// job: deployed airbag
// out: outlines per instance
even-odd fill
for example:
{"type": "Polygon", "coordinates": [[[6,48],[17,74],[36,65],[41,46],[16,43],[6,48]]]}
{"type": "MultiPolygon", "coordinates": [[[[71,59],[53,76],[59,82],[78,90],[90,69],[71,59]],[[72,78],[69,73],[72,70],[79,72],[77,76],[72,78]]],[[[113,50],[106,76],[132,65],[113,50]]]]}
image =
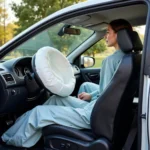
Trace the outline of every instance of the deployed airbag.
{"type": "Polygon", "coordinates": [[[34,58],[35,64],[34,69],[45,87],[47,89],[51,92],[55,94],[63,97],[68,96],[73,92],[75,85],[75,78],[74,73],[72,67],[69,62],[66,58],[61,52],[54,48],[50,47],[46,46],[48,47],[44,47],[38,50],[35,56],[35,60],[34,58]]]}

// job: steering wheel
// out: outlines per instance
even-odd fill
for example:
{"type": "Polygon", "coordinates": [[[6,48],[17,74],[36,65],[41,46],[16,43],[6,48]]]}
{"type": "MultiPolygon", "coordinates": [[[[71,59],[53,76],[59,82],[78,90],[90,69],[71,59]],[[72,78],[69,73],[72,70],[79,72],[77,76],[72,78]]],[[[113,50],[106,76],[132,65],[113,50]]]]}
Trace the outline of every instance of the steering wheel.
{"type": "Polygon", "coordinates": [[[72,67],[69,62],[63,54],[58,50],[52,47],[46,46],[47,47],[40,48],[37,52],[33,57],[32,60],[32,67],[35,77],[36,81],[43,87],[52,93],[63,97],[68,96],[73,92],[75,85],[75,78],[74,73],[72,67]]]}

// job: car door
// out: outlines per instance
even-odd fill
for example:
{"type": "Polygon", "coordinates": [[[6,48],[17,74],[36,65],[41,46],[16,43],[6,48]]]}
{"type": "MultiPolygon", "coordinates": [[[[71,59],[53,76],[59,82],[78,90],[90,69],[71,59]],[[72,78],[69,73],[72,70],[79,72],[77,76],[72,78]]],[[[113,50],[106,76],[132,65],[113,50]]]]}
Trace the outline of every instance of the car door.
{"type": "Polygon", "coordinates": [[[98,68],[82,68],[80,69],[81,71],[81,75],[83,82],[91,82],[97,84],[99,84],[100,76],[100,70],[102,69],[98,68]]]}
{"type": "MultiPolygon", "coordinates": [[[[147,22],[146,24],[144,41],[143,46],[144,44],[142,55],[141,73],[141,77],[139,90],[139,94],[138,111],[139,109],[138,116],[139,114],[138,121],[138,150],[149,150],[150,148],[150,74],[149,70],[150,62],[150,29],[150,24],[149,19],[150,21],[150,17],[149,14],[147,18],[147,22]]],[[[150,9],[148,8],[148,15],[149,13],[150,13],[150,9]]],[[[150,4],[147,0],[146,2],[150,4]]]]}
{"type": "MultiPolygon", "coordinates": [[[[149,70],[150,62],[150,30],[149,32],[150,25],[149,20],[146,25],[145,35],[145,39],[143,53],[143,60],[141,72],[141,82],[140,87],[139,104],[139,112],[140,116],[138,121],[139,129],[140,132],[138,137],[139,139],[138,143],[139,149],[144,150],[149,150],[150,148],[150,74],[149,70]]],[[[149,15],[147,19],[150,20],[150,19],[149,15]]],[[[147,13],[150,13],[150,10],[148,9],[149,12],[147,13]]]]}

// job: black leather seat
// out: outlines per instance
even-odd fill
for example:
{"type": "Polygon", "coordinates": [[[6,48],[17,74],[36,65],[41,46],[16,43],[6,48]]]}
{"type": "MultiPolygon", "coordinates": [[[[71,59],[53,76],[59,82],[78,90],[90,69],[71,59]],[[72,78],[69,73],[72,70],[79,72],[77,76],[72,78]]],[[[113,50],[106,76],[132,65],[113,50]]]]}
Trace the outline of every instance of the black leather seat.
{"type": "Polygon", "coordinates": [[[79,130],[63,126],[57,125],[51,125],[43,128],[43,135],[44,139],[45,147],[46,148],[61,150],[69,149],[70,150],[121,150],[124,144],[128,134],[132,119],[132,105],[133,99],[138,89],[139,85],[140,68],[141,58],[141,54],[138,52],[142,50],[142,44],[138,35],[136,32],[130,32],[126,30],[120,30],[117,35],[120,48],[127,54],[123,58],[116,72],[108,86],[103,93],[98,99],[93,109],[91,116],[91,130],[79,130]]]}

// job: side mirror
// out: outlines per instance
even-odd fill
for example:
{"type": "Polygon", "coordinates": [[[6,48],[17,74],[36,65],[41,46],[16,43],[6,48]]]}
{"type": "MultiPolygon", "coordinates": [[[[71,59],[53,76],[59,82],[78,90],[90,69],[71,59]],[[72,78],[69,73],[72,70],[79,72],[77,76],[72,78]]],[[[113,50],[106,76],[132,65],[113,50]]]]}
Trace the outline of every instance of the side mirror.
{"type": "Polygon", "coordinates": [[[85,68],[92,67],[95,65],[95,59],[92,57],[87,56],[83,56],[82,58],[81,56],[81,60],[82,64],[85,68]]]}

